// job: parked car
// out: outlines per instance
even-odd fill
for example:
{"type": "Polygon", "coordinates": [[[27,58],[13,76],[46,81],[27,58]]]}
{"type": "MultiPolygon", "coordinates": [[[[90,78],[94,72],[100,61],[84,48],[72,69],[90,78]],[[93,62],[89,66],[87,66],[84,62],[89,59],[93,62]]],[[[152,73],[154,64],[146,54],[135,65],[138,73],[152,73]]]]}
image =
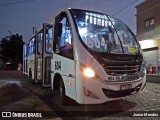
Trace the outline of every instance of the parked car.
{"type": "Polygon", "coordinates": [[[3,69],[1,70],[16,70],[17,68],[17,64],[13,63],[7,64],[8,63],[4,64],[3,64],[1,68],[3,69]]]}

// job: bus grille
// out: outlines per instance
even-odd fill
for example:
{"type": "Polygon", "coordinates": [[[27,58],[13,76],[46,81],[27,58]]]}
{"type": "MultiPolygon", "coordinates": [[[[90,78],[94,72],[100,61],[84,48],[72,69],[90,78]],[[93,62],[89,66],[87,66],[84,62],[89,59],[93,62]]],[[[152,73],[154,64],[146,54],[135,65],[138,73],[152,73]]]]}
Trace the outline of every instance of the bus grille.
{"type": "Polygon", "coordinates": [[[104,59],[104,63],[103,61],[102,65],[108,75],[112,75],[116,76],[117,74],[117,76],[127,74],[127,75],[131,75],[139,73],[142,61],[141,63],[141,60],[136,60],[124,61],[112,60],[104,59]]]}

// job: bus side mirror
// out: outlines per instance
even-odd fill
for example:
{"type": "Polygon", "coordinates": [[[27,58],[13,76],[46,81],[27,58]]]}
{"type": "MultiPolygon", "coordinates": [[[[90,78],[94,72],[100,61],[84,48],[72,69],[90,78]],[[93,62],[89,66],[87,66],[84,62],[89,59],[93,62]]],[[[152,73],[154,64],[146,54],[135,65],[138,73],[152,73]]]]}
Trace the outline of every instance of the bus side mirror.
{"type": "Polygon", "coordinates": [[[62,23],[57,23],[55,27],[55,36],[60,37],[62,33],[62,23]]]}

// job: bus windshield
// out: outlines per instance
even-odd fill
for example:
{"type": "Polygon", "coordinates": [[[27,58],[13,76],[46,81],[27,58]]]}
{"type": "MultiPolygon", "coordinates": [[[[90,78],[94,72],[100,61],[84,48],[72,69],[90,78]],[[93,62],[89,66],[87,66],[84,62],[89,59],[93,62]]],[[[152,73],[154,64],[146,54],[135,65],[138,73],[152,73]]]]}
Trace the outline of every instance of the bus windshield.
{"type": "Polygon", "coordinates": [[[74,21],[75,19],[76,26],[78,30],[78,33],[82,42],[86,46],[90,49],[95,52],[119,53],[132,54],[137,54],[139,50],[138,51],[139,47],[138,42],[137,42],[135,37],[129,28],[120,20],[110,16],[104,14],[88,11],[72,9],[69,10],[71,11],[74,21]]]}

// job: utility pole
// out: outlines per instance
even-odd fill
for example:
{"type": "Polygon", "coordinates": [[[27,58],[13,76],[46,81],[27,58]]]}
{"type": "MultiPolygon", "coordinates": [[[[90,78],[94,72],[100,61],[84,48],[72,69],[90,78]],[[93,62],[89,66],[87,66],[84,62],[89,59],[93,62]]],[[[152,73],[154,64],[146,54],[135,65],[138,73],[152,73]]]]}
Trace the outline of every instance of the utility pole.
{"type": "Polygon", "coordinates": [[[36,29],[37,28],[33,26],[33,35],[35,33],[36,29]]]}

